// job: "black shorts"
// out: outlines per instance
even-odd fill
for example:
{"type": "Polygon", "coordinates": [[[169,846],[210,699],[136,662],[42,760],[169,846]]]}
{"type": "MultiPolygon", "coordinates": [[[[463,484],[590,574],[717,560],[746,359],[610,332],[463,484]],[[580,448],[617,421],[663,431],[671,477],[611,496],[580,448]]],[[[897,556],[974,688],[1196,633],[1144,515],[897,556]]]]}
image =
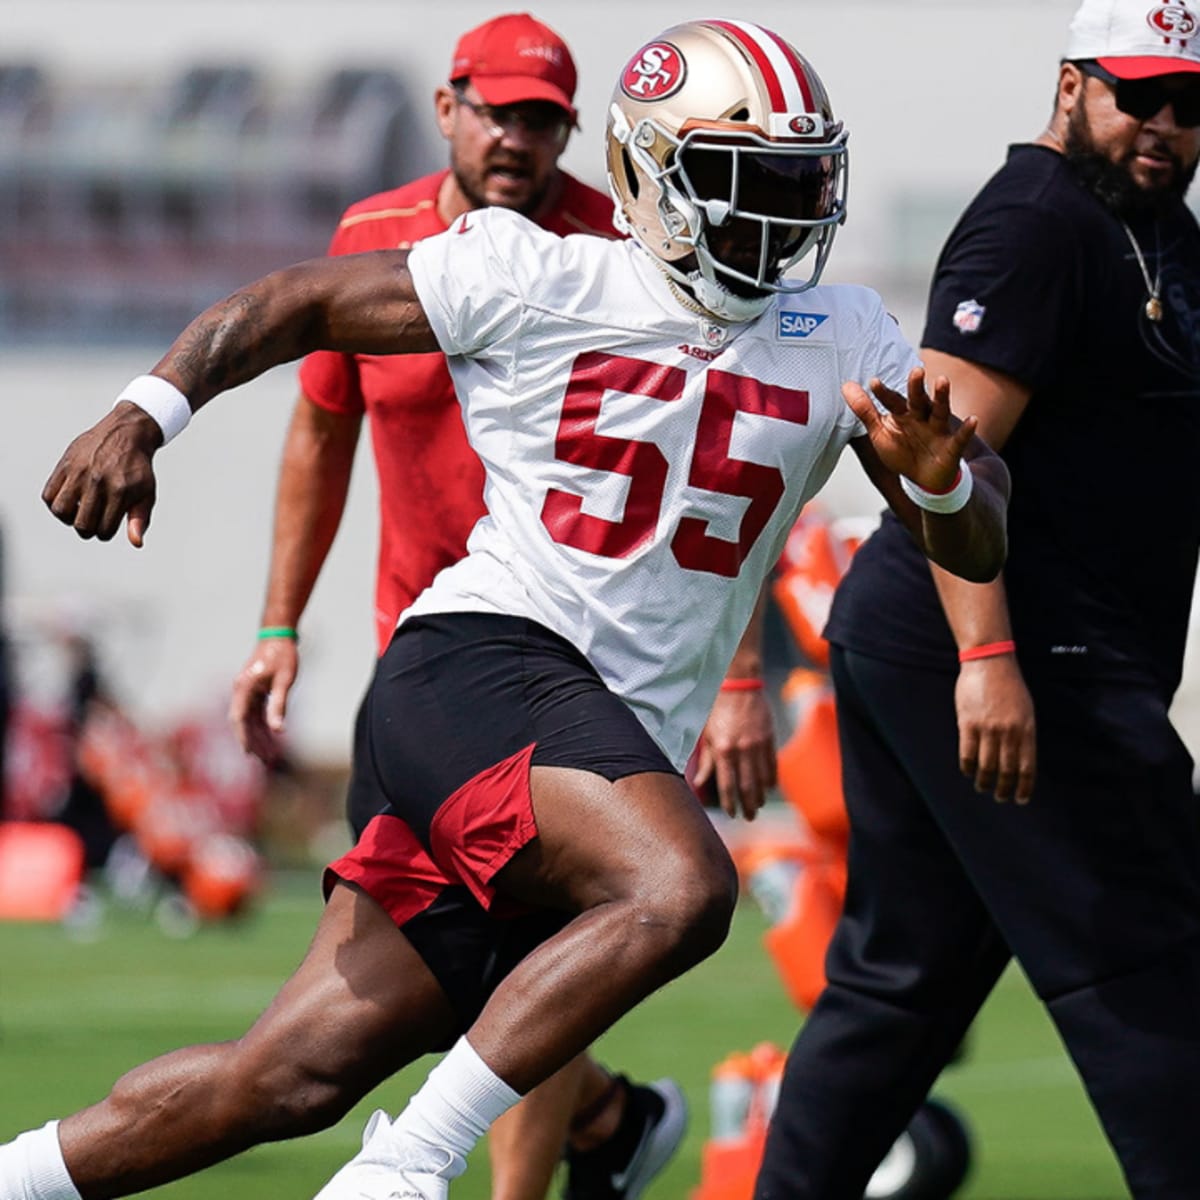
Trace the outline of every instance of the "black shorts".
{"type": "Polygon", "coordinates": [[[326,890],[333,875],[361,886],[389,912],[447,991],[464,1024],[469,1024],[501,978],[517,961],[566,922],[568,914],[523,911],[496,899],[491,880],[537,833],[528,781],[532,765],[553,765],[594,772],[611,781],[646,771],[677,773],[628,706],[610,691],[586,659],[565,640],[531,620],[489,614],[457,613],[414,618],[402,624],[378,665],[357,724],[352,799],[357,812],[380,812],[367,822],[355,848],[328,868],[326,890]]]}

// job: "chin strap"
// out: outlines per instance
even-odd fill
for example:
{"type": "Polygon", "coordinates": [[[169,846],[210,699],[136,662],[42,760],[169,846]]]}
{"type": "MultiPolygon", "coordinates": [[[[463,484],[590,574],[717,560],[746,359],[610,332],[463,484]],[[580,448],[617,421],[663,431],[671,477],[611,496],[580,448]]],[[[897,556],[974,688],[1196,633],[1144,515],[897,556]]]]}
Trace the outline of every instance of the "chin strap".
{"type": "Polygon", "coordinates": [[[692,294],[664,269],[663,273],[669,288],[673,296],[680,305],[695,315],[707,318],[711,318],[715,315],[701,305],[692,294]]]}
{"type": "Polygon", "coordinates": [[[688,276],[685,282],[671,274],[665,264],[659,263],[673,296],[683,307],[697,316],[729,323],[744,323],[754,319],[763,313],[771,302],[772,295],[751,299],[737,296],[720,285],[711,283],[696,272],[688,276]],[[700,297],[711,298],[712,304],[705,304],[700,297]]]}
{"type": "Polygon", "coordinates": [[[743,297],[733,292],[717,281],[706,277],[698,271],[689,276],[688,283],[696,298],[706,311],[723,320],[735,322],[748,322],[760,316],[771,304],[774,293],[766,293],[759,297],[743,297]]]}
{"type": "Polygon", "coordinates": [[[738,296],[718,283],[706,279],[698,270],[685,275],[647,250],[639,241],[639,246],[662,274],[673,296],[680,305],[695,315],[728,323],[745,323],[758,317],[770,304],[774,294],[768,293],[760,298],[746,298],[738,296]]]}

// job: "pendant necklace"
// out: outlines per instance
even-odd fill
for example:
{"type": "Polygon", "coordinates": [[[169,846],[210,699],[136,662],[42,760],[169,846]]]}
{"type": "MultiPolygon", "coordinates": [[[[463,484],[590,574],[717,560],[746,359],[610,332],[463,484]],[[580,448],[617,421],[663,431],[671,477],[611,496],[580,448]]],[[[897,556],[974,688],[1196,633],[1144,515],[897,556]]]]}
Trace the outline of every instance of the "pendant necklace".
{"type": "Polygon", "coordinates": [[[693,314],[701,318],[700,327],[702,339],[710,348],[721,348],[731,332],[728,326],[712,318],[709,312],[670,276],[665,276],[669,288],[676,300],[693,314]]]}
{"type": "Polygon", "coordinates": [[[1141,248],[1128,224],[1122,220],[1122,226],[1131,244],[1149,296],[1143,308],[1147,319],[1156,323],[1161,321],[1163,314],[1163,307],[1159,294],[1161,283],[1161,253],[1158,242],[1158,228],[1155,226],[1157,271],[1152,283],[1141,248]]]}

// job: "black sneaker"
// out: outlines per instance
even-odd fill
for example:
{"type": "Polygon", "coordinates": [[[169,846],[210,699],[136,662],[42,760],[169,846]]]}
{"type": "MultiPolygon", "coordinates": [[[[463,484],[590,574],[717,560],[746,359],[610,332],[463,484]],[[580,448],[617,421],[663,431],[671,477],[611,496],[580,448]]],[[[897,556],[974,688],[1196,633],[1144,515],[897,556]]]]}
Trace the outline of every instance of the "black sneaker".
{"type": "Polygon", "coordinates": [[[634,1084],[620,1075],[626,1091],[626,1105],[618,1128],[607,1141],[588,1151],[566,1150],[567,1173],[563,1200],[636,1200],[674,1154],[681,1142],[687,1126],[687,1105],[683,1093],[673,1080],[664,1079],[645,1085],[634,1084]]]}

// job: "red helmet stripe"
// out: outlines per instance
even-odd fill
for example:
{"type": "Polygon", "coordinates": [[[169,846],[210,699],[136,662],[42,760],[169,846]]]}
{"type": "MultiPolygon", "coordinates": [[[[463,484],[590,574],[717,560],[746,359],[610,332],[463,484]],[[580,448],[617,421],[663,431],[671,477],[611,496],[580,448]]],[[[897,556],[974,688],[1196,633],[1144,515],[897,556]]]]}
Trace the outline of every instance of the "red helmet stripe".
{"type": "Polygon", "coordinates": [[[764,33],[774,42],[785,59],[796,74],[804,101],[806,112],[815,112],[814,100],[805,63],[790,44],[770,30],[763,29],[764,33]]]}
{"type": "Polygon", "coordinates": [[[793,77],[794,83],[799,89],[804,111],[813,112],[813,99],[806,73],[798,57],[782,39],[759,26],[720,20],[702,22],[721,29],[736,40],[752,58],[762,75],[774,111],[785,112],[793,110],[786,99],[785,90],[789,81],[779,73],[768,50],[755,35],[769,40],[771,47],[780,54],[793,77]]]}

